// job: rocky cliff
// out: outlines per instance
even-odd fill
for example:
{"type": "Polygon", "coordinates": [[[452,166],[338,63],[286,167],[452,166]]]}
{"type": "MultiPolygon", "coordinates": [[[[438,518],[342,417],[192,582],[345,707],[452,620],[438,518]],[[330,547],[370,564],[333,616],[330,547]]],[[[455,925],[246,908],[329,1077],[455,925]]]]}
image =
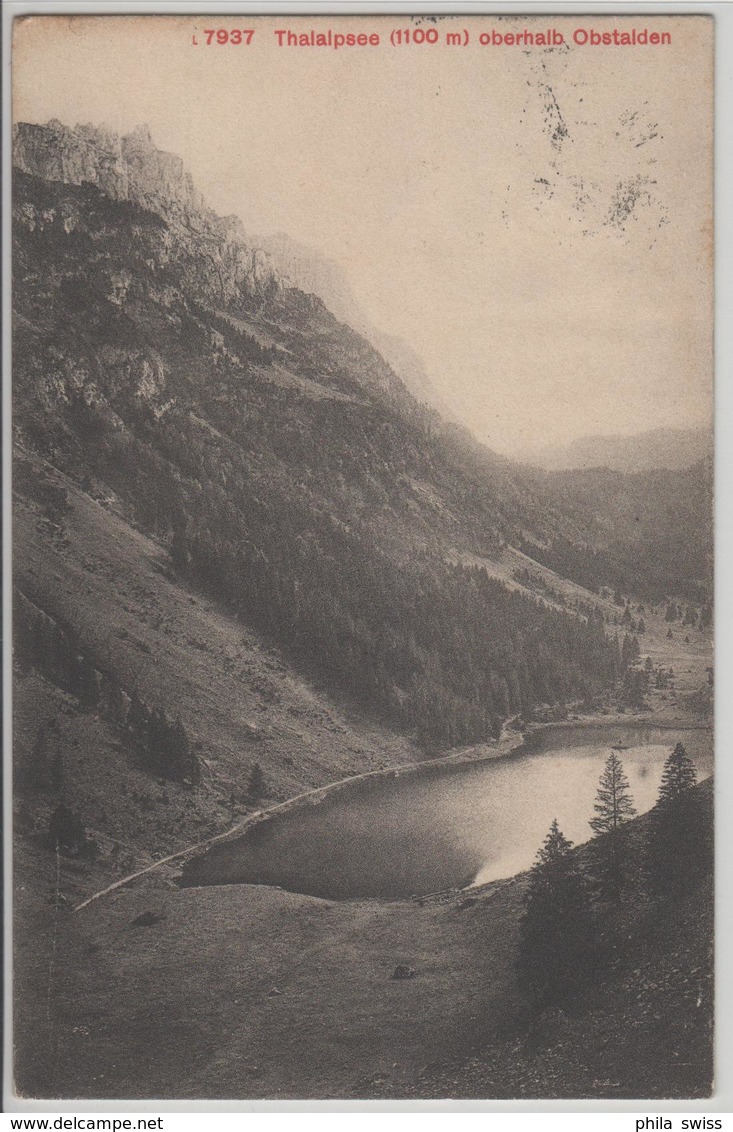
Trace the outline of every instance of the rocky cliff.
{"type": "Polygon", "coordinates": [[[271,258],[247,237],[240,220],[235,217],[219,217],[206,206],[181,158],[155,148],[148,126],[140,125],[129,134],[121,136],[104,126],[80,124],[71,129],[55,119],[43,125],[23,122],[15,124],[13,134],[13,164],[15,168],[46,181],[57,181],[72,185],[93,184],[113,200],[128,201],[162,217],[181,244],[195,252],[203,252],[209,261],[211,279],[206,281],[206,289],[212,292],[211,297],[226,306],[241,290],[250,297],[272,295],[283,283],[271,258]]]}

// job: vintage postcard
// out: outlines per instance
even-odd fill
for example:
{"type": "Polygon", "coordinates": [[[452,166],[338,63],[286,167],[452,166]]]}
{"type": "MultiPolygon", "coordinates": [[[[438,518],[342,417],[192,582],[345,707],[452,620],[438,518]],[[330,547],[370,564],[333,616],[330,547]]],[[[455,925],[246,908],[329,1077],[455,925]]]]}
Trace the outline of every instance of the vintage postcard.
{"type": "Polygon", "coordinates": [[[713,1090],[712,231],[713,19],[694,15],[36,15],[12,22],[14,1081],[20,1099],[706,1099],[713,1090]]]}

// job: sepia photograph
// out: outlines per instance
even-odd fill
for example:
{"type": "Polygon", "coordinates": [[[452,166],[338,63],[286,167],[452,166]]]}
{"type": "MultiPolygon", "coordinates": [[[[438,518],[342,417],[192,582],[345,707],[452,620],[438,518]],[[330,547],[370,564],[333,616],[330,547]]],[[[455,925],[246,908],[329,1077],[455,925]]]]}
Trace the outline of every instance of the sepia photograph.
{"type": "Polygon", "coordinates": [[[12,20],[12,1050],[14,1094],[19,1101],[691,1100],[714,1094],[713,393],[713,18],[702,14],[247,14],[25,15],[12,20]]]}

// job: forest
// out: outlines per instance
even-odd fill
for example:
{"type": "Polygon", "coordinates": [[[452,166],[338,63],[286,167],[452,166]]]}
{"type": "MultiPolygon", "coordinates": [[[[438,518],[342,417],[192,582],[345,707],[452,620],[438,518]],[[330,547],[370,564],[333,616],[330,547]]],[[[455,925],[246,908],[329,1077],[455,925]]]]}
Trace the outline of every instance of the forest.
{"type": "Polygon", "coordinates": [[[127,203],[111,201],[92,186],[52,185],[18,173],[15,210],[17,249],[15,418],[18,444],[36,452],[96,498],[112,499],[136,525],[169,548],[171,568],[182,580],[201,588],[279,647],[306,672],[433,748],[497,736],[503,719],[538,705],[585,701],[615,686],[629,665],[617,637],[595,613],[555,609],[542,598],[510,590],[483,568],[451,562],[454,547],[489,557],[510,543],[593,589],[617,576],[614,556],[571,536],[579,521],[519,470],[442,427],[435,414],[415,402],[380,356],[359,335],[333,318],[318,299],[284,287],[256,297],[243,292],[223,310],[212,280],[208,254],[159,217],[127,203]]]}

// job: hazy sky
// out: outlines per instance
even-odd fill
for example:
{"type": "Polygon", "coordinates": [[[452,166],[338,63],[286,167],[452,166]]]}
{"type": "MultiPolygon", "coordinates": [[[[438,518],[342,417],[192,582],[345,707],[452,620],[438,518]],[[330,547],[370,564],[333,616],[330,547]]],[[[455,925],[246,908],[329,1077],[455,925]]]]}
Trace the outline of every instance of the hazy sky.
{"type": "Polygon", "coordinates": [[[709,421],[711,371],[711,107],[712,22],[701,17],[454,17],[420,25],[438,30],[440,43],[394,47],[386,41],[392,28],[417,26],[405,17],[33,17],[16,31],[14,112],[16,120],[106,123],[124,133],[145,121],[157,146],[181,155],[208,202],[219,213],[237,213],[252,233],[284,232],[335,260],[347,273],[357,300],[375,326],[403,338],[420,354],[441,396],[481,439],[498,450],[520,455],[524,446],[567,441],[579,435],[705,424],[709,421]],[[479,45],[480,32],[559,29],[569,42],[575,28],[631,28],[672,31],[671,46],[528,47],[479,45]],[[329,28],[380,33],[380,47],[348,48],[277,47],[273,29],[329,28]],[[255,27],[252,45],[203,46],[205,27],[255,27]],[[445,32],[468,28],[469,46],[447,46],[445,32]]]}

